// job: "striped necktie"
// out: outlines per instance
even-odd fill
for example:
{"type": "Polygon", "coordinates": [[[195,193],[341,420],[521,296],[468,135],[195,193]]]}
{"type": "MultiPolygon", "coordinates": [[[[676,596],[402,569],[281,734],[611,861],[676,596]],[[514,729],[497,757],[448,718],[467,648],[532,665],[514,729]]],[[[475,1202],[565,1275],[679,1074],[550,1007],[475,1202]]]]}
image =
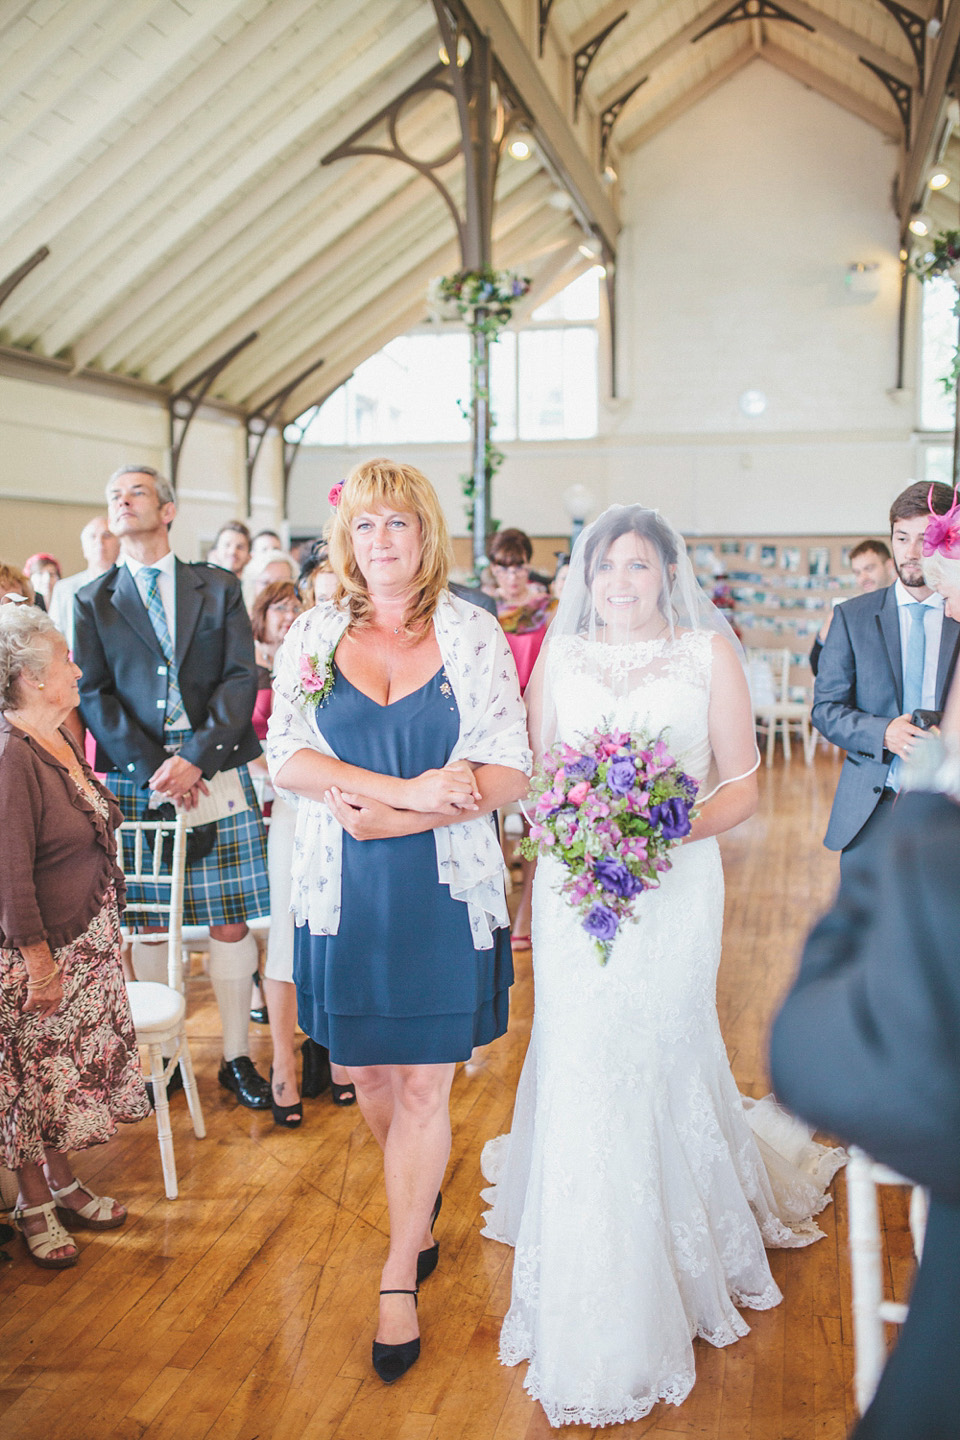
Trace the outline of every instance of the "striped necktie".
{"type": "Polygon", "coordinates": [[[177,675],[173,649],[166,616],[158,586],[159,570],[154,567],[144,567],[142,572],[147,578],[146,606],[148,615],[167,664],[167,689],[165,711],[165,728],[171,728],[186,715],[177,675]]]}

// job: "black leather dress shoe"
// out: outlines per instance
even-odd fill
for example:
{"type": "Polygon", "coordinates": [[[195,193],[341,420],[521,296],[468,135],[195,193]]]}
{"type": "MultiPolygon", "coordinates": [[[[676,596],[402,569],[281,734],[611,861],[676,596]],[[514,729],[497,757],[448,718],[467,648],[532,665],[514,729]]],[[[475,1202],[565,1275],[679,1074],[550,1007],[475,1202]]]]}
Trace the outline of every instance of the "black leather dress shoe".
{"type": "Polygon", "coordinates": [[[218,1074],[218,1081],[220,1085],[234,1093],[242,1105],[252,1109],[269,1109],[271,1104],[271,1088],[269,1082],[258,1073],[251,1059],[244,1055],[228,1061],[222,1060],[218,1074]]]}

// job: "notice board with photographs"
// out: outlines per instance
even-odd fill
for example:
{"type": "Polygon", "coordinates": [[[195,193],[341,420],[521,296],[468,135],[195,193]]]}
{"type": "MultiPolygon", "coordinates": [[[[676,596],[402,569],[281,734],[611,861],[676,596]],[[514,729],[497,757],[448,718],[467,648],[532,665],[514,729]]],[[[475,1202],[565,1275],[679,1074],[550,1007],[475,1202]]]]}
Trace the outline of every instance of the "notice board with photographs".
{"type": "Polygon", "coordinates": [[[751,536],[743,537],[712,535],[687,538],[687,547],[699,581],[708,595],[724,609],[747,650],[788,648],[791,652],[790,698],[802,702],[812,700],[813,680],[808,659],[812,645],[831,607],[859,592],[849,564],[850,551],[866,537],[862,535],[751,536]]]}

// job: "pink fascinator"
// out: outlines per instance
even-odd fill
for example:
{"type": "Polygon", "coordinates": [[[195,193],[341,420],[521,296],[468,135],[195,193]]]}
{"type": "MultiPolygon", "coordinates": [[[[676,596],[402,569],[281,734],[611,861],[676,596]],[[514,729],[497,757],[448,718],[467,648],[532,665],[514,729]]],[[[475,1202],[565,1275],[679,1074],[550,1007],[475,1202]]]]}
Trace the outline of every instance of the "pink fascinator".
{"type": "Polygon", "coordinates": [[[954,492],[954,504],[949,511],[942,515],[933,513],[931,501],[933,493],[933,485],[928,494],[928,506],[931,511],[931,518],[925,530],[923,540],[923,556],[928,557],[937,552],[950,559],[960,559],[960,507],[956,488],[954,492]]]}
{"type": "Polygon", "coordinates": [[[337,508],[339,504],[344,482],[343,479],[334,485],[330,490],[328,494],[328,502],[333,508],[337,508]]]}

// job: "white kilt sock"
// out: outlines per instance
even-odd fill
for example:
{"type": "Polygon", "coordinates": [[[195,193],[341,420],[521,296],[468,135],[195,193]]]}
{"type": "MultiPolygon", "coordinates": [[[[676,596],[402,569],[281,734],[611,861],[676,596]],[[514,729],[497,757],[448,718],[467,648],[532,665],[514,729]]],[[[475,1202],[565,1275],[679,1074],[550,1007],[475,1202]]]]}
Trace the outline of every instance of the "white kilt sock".
{"type": "Polygon", "coordinates": [[[223,1040],[223,1056],[227,1061],[249,1053],[248,1036],[252,976],[258,965],[258,949],[255,937],[249,931],[241,941],[227,942],[211,938],[209,942],[209,976],[219,1008],[223,1040]]]}

